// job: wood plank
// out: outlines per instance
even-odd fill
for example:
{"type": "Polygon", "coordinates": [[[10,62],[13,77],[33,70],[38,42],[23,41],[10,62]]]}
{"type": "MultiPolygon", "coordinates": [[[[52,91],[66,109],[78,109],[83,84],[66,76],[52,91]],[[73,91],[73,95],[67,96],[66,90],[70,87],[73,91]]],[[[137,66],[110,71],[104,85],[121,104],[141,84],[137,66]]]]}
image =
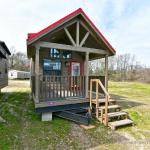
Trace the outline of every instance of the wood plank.
{"type": "MultiPolygon", "coordinates": [[[[121,108],[121,106],[117,105],[110,105],[109,104],[108,109],[114,109],[121,108]]],[[[105,106],[100,106],[99,109],[105,109],[105,106]]]]}
{"type": "Polygon", "coordinates": [[[99,109],[98,96],[98,82],[96,82],[96,116],[98,119],[99,115],[99,109]]]}
{"type": "Polygon", "coordinates": [[[52,76],[53,80],[52,79],[53,89],[53,98],[55,98],[55,88],[54,81],[55,83],[55,78],[56,77],[52,76]]]}
{"type": "Polygon", "coordinates": [[[62,91],[61,93],[62,89],[62,79],[60,75],[60,98],[62,98],[62,91]]]}
{"type": "MultiPolygon", "coordinates": [[[[112,113],[108,113],[108,118],[118,117],[119,116],[124,116],[128,114],[125,112],[110,112],[112,113]]],[[[105,118],[105,113],[104,116],[105,118]]]]}
{"type": "Polygon", "coordinates": [[[108,55],[105,55],[105,87],[108,92],[108,55]]]}
{"type": "Polygon", "coordinates": [[[90,53],[86,52],[86,56],[85,65],[87,66],[85,66],[86,80],[86,89],[85,87],[86,93],[86,98],[90,97],[89,96],[88,93],[88,89],[89,75],[89,68],[88,64],[89,58],[89,54],[90,53]]]}
{"type": "Polygon", "coordinates": [[[80,44],[80,47],[82,47],[89,35],[89,32],[87,32],[82,40],[80,44]]]}
{"type": "Polygon", "coordinates": [[[65,76],[63,78],[63,97],[67,97],[65,96],[66,92],[65,91],[66,87],[65,76]]]}
{"type": "Polygon", "coordinates": [[[47,76],[45,76],[45,98],[47,98],[47,76]]]}
{"type": "Polygon", "coordinates": [[[80,125],[80,127],[81,127],[86,130],[92,129],[97,127],[94,125],[87,125],[89,126],[84,125],[80,125]]]}
{"type": "Polygon", "coordinates": [[[75,96],[75,76],[73,76],[73,96],[75,96]]]}
{"type": "Polygon", "coordinates": [[[71,35],[66,27],[64,29],[69,39],[73,46],[76,46],[76,44],[71,35]]]}
{"type": "Polygon", "coordinates": [[[111,122],[110,121],[108,125],[110,125],[108,126],[112,128],[111,129],[115,130],[117,126],[118,127],[128,125],[133,124],[133,121],[129,119],[126,119],[117,121],[111,122]]]}
{"type": "Polygon", "coordinates": [[[36,45],[41,47],[50,48],[55,48],[63,50],[67,50],[66,49],[71,51],[86,52],[100,54],[105,55],[109,53],[105,50],[101,49],[90,48],[84,47],[80,47],[69,45],[55,43],[47,42],[40,41],[35,44],[36,45]]]}
{"type": "MultiPolygon", "coordinates": [[[[105,99],[103,98],[99,98],[98,102],[101,103],[105,103],[105,99]]],[[[111,103],[116,103],[116,100],[112,99],[109,99],[108,102],[111,103]]],[[[92,103],[96,104],[96,100],[92,100],[92,103]]]]}
{"type": "Polygon", "coordinates": [[[59,100],[54,101],[53,99],[53,101],[49,101],[37,103],[35,103],[35,108],[38,108],[50,106],[58,106],[62,105],[73,104],[81,103],[90,102],[88,100],[84,98],[82,99],[78,98],[71,100],[69,98],[67,99],[61,100],[57,101],[59,100]]]}
{"type": "Polygon", "coordinates": [[[49,75],[48,80],[48,86],[49,86],[48,90],[49,94],[49,98],[51,98],[51,89],[50,85],[51,87],[50,81],[51,77],[49,75]]]}
{"type": "Polygon", "coordinates": [[[69,76],[66,77],[67,83],[67,98],[69,95],[69,76]]]}
{"type": "Polygon", "coordinates": [[[79,76],[80,83],[79,88],[79,96],[82,96],[82,78],[83,77],[79,76]]]}
{"type": "Polygon", "coordinates": [[[80,37],[79,32],[79,21],[77,21],[76,28],[76,45],[79,46],[79,35],[80,37]]]}
{"type": "Polygon", "coordinates": [[[58,95],[59,89],[59,76],[56,76],[56,88],[57,98],[59,97],[59,93],[58,95]]]}
{"type": "Polygon", "coordinates": [[[35,59],[35,72],[36,76],[35,81],[35,88],[36,86],[35,92],[35,96],[37,104],[39,101],[39,53],[40,47],[38,46],[36,46],[36,50],[35,59]]]}

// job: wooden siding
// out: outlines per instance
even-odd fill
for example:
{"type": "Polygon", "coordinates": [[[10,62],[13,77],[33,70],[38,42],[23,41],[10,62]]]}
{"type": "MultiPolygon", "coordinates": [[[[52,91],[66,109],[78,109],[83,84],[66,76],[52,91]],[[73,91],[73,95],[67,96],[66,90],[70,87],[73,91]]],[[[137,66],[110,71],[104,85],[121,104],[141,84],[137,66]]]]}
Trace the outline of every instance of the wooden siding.
{"type": "Polygon", "coordinates": [[[8,60],[6,59],[0,58],[0,89],[8,85],[8,60]]]}
{"type": "MultiPolygon", "coordinates": [[[[76,61],[81,63],[82,64],[82,68],[84,71],[84,63],[85,57],[83,52],[83,56],[81,53],[77,52],[72,52],[72,58],[70,59],[63,59],[59,60],[61,61],[62,68],[61,71],[61,75],[64,76],[68,75],[67,76],[71,75],[69,73],[69,67],[68,65],[67,67],[65,63],[67,62],[76,61]]],[[[43,73],[43,60],[46,59],[51,59],[50,54],[50,49],[42,48],[41,47],[39,54],[39,64],[40,62],[39,66],[40,68],[39,72],[41,76],[43,73]]]]}

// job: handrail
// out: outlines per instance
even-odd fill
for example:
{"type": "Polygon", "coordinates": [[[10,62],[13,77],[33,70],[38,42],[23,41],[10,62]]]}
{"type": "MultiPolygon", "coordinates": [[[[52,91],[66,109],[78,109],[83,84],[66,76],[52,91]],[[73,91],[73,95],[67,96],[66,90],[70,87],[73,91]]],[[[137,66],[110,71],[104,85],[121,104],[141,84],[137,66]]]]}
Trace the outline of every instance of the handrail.
{"type": "MultiPolygon", "coordinates": [[[[91,79],[90,84],[90,109],[92,106],[92,82],[96,82],[96,110],[98,110],[98,84],[99,84],[105,94],[105,122],[104,123],[107,127],[108,123],[108,101],[110,97],[109,94],[106,89],[102,83],[99,79],[91,79]]],[[[98,112],[96,112],[96,117],[98,117],[98,112]]]]}

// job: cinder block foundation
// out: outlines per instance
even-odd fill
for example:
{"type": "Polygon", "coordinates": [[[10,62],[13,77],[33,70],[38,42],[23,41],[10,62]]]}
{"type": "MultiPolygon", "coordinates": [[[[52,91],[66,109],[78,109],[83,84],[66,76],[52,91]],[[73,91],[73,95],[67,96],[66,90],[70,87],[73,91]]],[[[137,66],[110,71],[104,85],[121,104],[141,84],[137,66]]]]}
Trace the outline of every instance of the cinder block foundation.
{"type": "Polygon", "coordinates": [[[46,113],[42,113],[42,121],[52,121],[52,112],[44,112],[46,113]]]}

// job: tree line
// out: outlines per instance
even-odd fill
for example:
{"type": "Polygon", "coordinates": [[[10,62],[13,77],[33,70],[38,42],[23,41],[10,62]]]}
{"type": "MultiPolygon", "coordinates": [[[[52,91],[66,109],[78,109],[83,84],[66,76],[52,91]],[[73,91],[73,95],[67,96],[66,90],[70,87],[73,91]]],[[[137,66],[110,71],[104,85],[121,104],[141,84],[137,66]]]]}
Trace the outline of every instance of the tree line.
{"type": "MultiPolygon", "coordinates": [[[[117,55],[110,57],[109,56],[108,71],[109,80],[118,81],[139,81],[143,82],[150,83],[150,68],[144,65],[137,61],[135,56],[130,54],[120,54],[122,55],[117,55]]],[[[30,62],[25,53],[19,52],[15,52],[15,49],[11,47],[11,51],[12,55],[10,56],[9,63],[9,68],[12,69],[24,71],[30,71],[30,62]]],[[[89,74],[91,75],[95,75],[99,76],[100,75],[104,75],[105,62],[104,59],[97,59],[99,60],[90,61],[89,64],[89,74]]]]}
{"type": "Polygon", "coordinates": [[[26,54],[22,52],[16,52],[14,47],[13,47],[9,50],[11,50],[11,56],[9,58],[9,69],[11,69],[23,71],[30,71],[30,63],[29,59],[28,59],[26,54]]]}
{"type": "MultiPolygon", "coordinates": [[[[122,55],[118,55],[110,57],[109,56],[108,71],[109,80],[120,81],[139,81],[143,82],[150,83],[150,68],[144,65],[137,61],[135,56],[130,54],[120,54],[122,55]]],[[[89,64],[89,71],[90,75],[104,75],[105,62],[104,59],[98,59],[100,60],[91,61],[89,64]]]]}

